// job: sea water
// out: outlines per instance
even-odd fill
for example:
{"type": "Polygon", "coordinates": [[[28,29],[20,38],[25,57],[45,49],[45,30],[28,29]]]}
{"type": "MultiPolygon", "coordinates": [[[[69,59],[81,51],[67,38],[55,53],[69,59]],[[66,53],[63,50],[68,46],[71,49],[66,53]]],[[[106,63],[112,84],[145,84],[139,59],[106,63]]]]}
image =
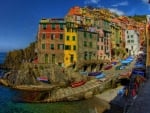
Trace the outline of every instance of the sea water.
{"type": "MultiPolygon", "coordinates": [[[[23,100],[25,96],[28,97],[30,97],[32,92],[24,93],[24,91],[20,91],[16,90],[0,85],[0,113],[95,113],[95,106],[98,106],[98,108],[102,109],[106,106],[104,104],[100,104],[96,102],[97,100],[96,98],[96,101],[92,99],[88,100],[84,100],[68,102],[64,102],[46,103],[28,103],[21,101],[21,99],[23,100]],[[26,95],[21,95],[24,94],[26,95]],[[18,99],[19,97],[19,101],[18,99]]],[[[6,53],[0,53],[0,62],[1,64],[4,63],[4,60],[6,56],[6,53]]],[[[2,69],[1,71],[3,71],[2,69]]],[[[2,74],[1,76],[3,76],[2,74]]]]}

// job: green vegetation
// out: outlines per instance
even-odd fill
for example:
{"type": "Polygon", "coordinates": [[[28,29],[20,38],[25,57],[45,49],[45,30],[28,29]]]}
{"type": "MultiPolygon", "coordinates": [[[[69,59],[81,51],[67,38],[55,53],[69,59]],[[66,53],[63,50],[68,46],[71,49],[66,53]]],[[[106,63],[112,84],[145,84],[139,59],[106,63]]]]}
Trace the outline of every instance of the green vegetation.
{"type": "Polygon", "coordinates": [[[135,20],[136,21],[141,22],[145,22],[146,20],[146,15],[135,15],[133,16],[129,16],[129,18],[131,18],[135,20]]]}
{"type": "Polygon", "coordinates": [[[29,62],[33,60],[36,56],[35,50],[36,42],[34,42],[30,43],[30,44],[27,48],[23,49],[16,50],[10,51],[7,55],[5,60],[4,65],[5,66],[9,68],[18,68],[22,62],[29,62]]]}

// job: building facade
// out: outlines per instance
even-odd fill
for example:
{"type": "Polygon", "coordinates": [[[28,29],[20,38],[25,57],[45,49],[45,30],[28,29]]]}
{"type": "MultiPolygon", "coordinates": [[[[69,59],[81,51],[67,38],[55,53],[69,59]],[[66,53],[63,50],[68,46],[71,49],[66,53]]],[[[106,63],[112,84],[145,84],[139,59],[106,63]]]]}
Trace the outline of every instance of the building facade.
{"type": "Polygon", "coordinates": [[[138,54],[138,52],[140,48],[139,37],[139,33],[135,30],[126,30],[125,35],[125,40],[126,44],[125,47],[129,55],[133,55],[133,56],[138,54]]]}
{"type": "Polygon", "coordinates": [[[42,19],[41,21],[40,19],[38,34],[38,57],[39,63],[56,63],[60,65],[62,65],[64,61],[64,30],[65,24],[64,19],[42,19]]]}

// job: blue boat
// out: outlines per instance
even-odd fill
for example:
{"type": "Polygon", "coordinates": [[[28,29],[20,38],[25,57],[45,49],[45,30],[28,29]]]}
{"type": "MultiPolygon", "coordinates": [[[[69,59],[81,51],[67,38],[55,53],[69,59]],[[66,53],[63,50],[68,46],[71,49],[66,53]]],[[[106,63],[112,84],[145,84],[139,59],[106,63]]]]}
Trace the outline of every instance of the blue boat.
{"type": "Polygon", "coordinates": [[[133,74],[145,76],[145,72],[136,70],[133,70],[132,73],[133,74]]]}
{"type": "Polygon", "coordinates": [[[121,64],[126,65],[130,64],[132,62],[128,60],[123,60],[122,59],[121,64]]]}
{"type": "Polygon", "coordinates": [[[96,76],[102,74],[102,72],[91,72],[87,75],[90,76],[96,76]]]}
{"type": "Polygon", "coordinates": [[[86,70],[85,72],[83,71],[78,72],[82,75],[83,75],[87,76],[88,74],[88,72],[86,70]]]}
{"type": "Polygon", "coordinates": [[[98,75],[97,74],[96,79],[100,79],[105,77],[105,75],[106,74],[102,73],[98,75]]]}
{"type": "Polygon", "coordinates": [[[135,63],[135,67],[138,68],[145,68],[145,65],[141,63],[135,63]]]}

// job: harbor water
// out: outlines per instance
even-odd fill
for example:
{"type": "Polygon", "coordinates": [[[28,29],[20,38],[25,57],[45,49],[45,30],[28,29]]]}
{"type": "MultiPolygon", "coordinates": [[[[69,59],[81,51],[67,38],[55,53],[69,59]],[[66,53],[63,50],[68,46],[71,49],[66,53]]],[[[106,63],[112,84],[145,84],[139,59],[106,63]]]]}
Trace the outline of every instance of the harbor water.
{"type": "MultiPolygon", "coordinates": [[[[10,88],[0,85],[0,113],[94,113],[98,111],[96,110],[100,111],[97,113],[104,113],[101,111],[103,111],[108,107],[108,103],[101,100],[95,99],[97,98],[92,98],[88,100],[84,100],[69,102],[64,102],[46,103],[27,103],[23,101],[25,98],[29,98],[34,95],[34,96],[39,95],[37,94],[41,92],[27,92],[15,90],[11,88],[10,88]]],[[[3,63],[6,56],[7,55],[3,53],[1,54],[0,55],[0,63],[3,63]]],[[[3,70],[0,70],[1,74],[0,76],[4,76],[2,74],[3,70]]]]}

